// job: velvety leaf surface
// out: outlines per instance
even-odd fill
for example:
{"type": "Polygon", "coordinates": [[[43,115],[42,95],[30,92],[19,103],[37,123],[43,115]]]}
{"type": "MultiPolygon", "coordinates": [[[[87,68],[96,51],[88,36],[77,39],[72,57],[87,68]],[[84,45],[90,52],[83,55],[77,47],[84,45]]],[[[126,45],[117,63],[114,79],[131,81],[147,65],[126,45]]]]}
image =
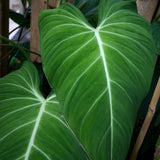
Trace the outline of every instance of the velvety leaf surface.
{"type": "Polygon", "coordinates": [[[154,55],[153,42],[151,34],[150,24],[143,18],[137,14],[135,1],[102,0],[99,9],[99,20],[97,28],[93,28],[87,21],[81,12],[76,8],[69,4],[63,4],[60,8],[53,10],[48,10],[41,12],[39,22],[41,41],[41,51],[44,71],[50,84],[54,89],[56,93],[62,109],[62,113],[66,121],[71,127],[73,131],[85,149],[92,160],[124,160],[128,150],[138,108],[142,100],[148,91],[150,84],[154,66],[155,59],[154,55]]]}
{"type": "Polygon", "coordinates": [[[54,94],[52,94],[46,99],[44,99],[39,91],[39,79],[37,71],[34,66],[30,63],[25,63],[23,67],[19,70],[15,72],[8,75],[0,80],[0,145],[0,159],[3,160],[44,160],[60,160],[64,159],[69,160],[88,160],[87,156],[85,152],[82,148],[69,126],[65,123],[64,119],[61,115],[59,104],[54,94]]]}

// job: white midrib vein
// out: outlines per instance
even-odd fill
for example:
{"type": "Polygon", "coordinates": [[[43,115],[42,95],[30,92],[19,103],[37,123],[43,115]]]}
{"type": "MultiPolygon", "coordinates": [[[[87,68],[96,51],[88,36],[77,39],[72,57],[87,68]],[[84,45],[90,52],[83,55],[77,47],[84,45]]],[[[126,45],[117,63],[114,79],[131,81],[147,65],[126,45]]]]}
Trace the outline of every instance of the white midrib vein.
{"type": "Polygon", "coordinates": [[[37,117],[35,125],[30,139],[29,144],[27,148],[27,150],[25,156],[25,160],[28,160],[32,146],[34,145],[34,141],[38,128],[42,115],[45,109],[45,106],[47,101],[45,100],[44,99],[39,112],[38,114],[38,117],[37,117]]]}
{"type": "Polygon", "coordinates": [[[113,118],[112,103],[111,91],[110,82],[110,78],[107,66],[105,55],[102,45],[103,44],[101,38],[99,34],[99,32],[98,28],[96,29],[95,30],[95,35],[97,39],[98,45],[100,50],[100,54],[102,58],[104,68],[106,76],[106,80],[108,88],[109,98],[110,109],[111,125],[111,160],[112,160],[112,156],[113,142],[113,118]]]}

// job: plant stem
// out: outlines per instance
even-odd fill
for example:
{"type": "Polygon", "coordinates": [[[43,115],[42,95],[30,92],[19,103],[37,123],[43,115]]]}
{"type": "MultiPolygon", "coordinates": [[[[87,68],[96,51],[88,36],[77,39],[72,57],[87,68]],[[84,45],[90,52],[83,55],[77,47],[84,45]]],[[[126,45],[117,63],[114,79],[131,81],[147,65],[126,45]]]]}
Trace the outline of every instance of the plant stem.
{"type": "Polygon", "coordinates": [[[57,7],[55,8],[57,8],[61,5],[63,0],[58,0],[57,5],[57,7]]]}
{"type": "Polygon", "coordinates": [[[79,7],[80,10],[85,6],[87,2],[85,0],[79,7]]]}
{"type": "Polygon", "coordinates": [[[38,53],[30,50],[26,48],[22,48],[25,50],[36,55],[40,56],[40,57],[42,56],[38,53]]]}
{"type": "Polygon", "coordinates": [[[14,45],[8,44],[0,44],[0,46],[12,47],[14,45]]]}
{"type": "Polygon", "coordinates": [[[155,18],[155,22],[156,20],[157,22],[160,17],[160,15],[159,15],[155,18]]]}
{"type": "Polygon", "coordinates": [[[7,54],[0,59],[0,63],[1,62],[13,52],[14,48],[12,48],[7,54]]]}
{"type": "Polygon", "coordinates": [[[13,29],[13,30],[9,32],[9,35],[16,30],[22,26],[17,26],[17,27],[13,29]]]}
{"type": "Polygon", "coordinates": [[[155,89],[154,93],[149,106],[147,115],[146,116],[141,129],[137,139],[131,155],[130,160],[136,160],[138,153],[139,150],[142,144],[144,139],[149,127],[153,117],[155,113],[156,107],[157,104],[160,96],[160,76],[159,79],[157,83],[157,85],[155,89]]]}
{"type": "Polygon", "coordinates": [[[27,29],[27,30],[21,37],[19,41],[21,41],[30,30],[31,32],[31,28],[27,29]]]}
{"type": "Polygon", "coordinates": [[[49,0],[47,0],[46,7],[46,9],[49,9],[49,0]]]}
{"type": "Polygon", "coordinates": [[[10,40],[7,38],[1,35],[0,34],[0,38],[11,43],[12,44],[20,50],[28,60],[29,61],[31,62],[30,58],[25,50],[20,46],[11,40],[10,40]]]}
{"type": "MultiPolygon", "coordinates": [[[[35,52],[23,47],[22,47],[24,50],[39,56],[41,57],[40,53],[35,52]]],[[[14,45],[10,44],[0,44],[0,46],[12,47],[16,47],[14,45]]]]}

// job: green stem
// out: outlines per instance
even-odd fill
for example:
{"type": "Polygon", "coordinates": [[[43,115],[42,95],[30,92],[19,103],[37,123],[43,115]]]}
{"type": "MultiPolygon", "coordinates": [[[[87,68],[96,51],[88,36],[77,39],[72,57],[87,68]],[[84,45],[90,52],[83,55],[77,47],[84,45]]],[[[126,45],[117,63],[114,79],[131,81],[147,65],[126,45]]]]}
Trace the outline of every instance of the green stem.
{"type": "Polygon", "coordinates": [[[85,1],[79,6],[79,10],[80,10],[85,6],[87,2],[85,1]]]}
{"type": "Polygon", "coordinates": [[[14,45],[8,44],[0,44],[0,46],[4,46],[8,47],[12,46],[11,47],[14,45]]]}
{"type": "Polygon", "coordinates": [[[22,36],[19,41],[21,41],[30,30],[31,32],[31,28],[27,29],[27,30],[22,36]]]}
{"type": "Polygon", "coordinates": [[[49,0],[47,0],[46,7],[48,10],[49,8],[49,0]]]}
{"type": "Polygon", "coordinates": [[[58,0],[57,4],[57,8],[61,5],[63,0],[58,0]]]}
{"type": "Polygon", "coordinates": [[[25,50],[36,55],[40,56],[40,57],[42,56],[38,53],[30,50],[26,48],[22,48],[25,50]]]}
{"type": "Polygon", "coordinates": [[[11,40],[10,40],[7,38],[1,35],[0,34],[0,38],[8,42],[9,42],[19,49],[24,55],[28,60],[29,61],[31,62],[31,60],[26,51],[20,46],[11,40]]]}
{"type": "Polygon", "coordinates": [[[19,28],[22,26],[17,26],[17,27],[13,29],[13,30],[9,32],[9,35],[19,28]]]}
{"type": "MultiPolygon", "coordinates": [[[[42,56],[38,53],[30,50],[26,48],[22,47],[25,51],[32,53],[41,57],[42,56]]],[[[14,45],[10,44],[0,44],[0,46],[12,47],[16,47],[14,45]]]]}
{"type": "Polygon", "coordinates": [[[2,61],[7,57],[13,52],[14,48],[12,48],[7,54],[0,59],[0,63],[2,61]]]}
{"type": "Polygon", "coordinates": [[[160,15],[158,15],[155,20],[155,21],[159,21],[158,20],[160,17],[160,15]]]}

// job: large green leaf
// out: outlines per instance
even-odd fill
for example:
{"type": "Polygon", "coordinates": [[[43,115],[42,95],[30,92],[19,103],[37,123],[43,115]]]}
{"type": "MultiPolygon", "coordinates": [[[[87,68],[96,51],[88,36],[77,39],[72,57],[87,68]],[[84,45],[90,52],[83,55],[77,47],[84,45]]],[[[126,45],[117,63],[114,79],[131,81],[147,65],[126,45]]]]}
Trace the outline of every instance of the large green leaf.
{"type": "Polygon", "coordinates": [[[70,128],[61,115],[59,104],[54,94],[52,94],[45,100],[39,91],[39,80],[37,71],[33,65],[29,63],[25,63],[23,67],[19,70],[8,75],[0,80],[0,145],[0,160],[29,160],[60,160],[64,159],[69,160],[88,160],[87,156],[85,152],[80,145],[77,139],[70,128]]]}
{"type": "Polygon", "coordinates": [[[63,116],[85,149],[92,160],[124,160],[127,153],[134,124],[138,108],[142,100],[148,91],[153,71],[155,58],[154,55],[153,42],[151,34],[150,24],[143,18],[137,14],[135,1],[103,0],[99,7],[99,20],[97,28],[93,28],[87,21],[81,12],[76,8],[69,4],[63,4],[60,8],[53,10],[48,10],[41,12],[39,22],[41,41],[41,49],[43,65],[44,70],[50,84],[55,91],[61,107],[63,116]]]}

